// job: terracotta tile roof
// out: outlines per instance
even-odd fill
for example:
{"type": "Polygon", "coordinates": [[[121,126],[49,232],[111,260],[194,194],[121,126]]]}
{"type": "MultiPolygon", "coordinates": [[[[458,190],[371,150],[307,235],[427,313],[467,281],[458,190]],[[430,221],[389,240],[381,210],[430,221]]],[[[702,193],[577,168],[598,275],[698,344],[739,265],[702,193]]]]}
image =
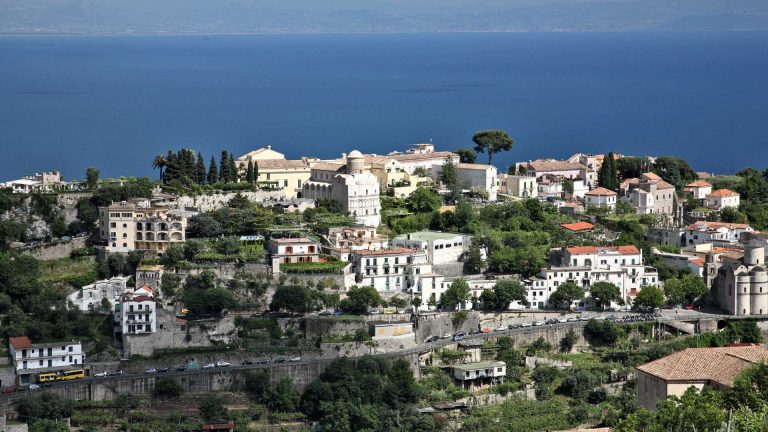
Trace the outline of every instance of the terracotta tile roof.
{"type": "Polygon", "coordinates": [[[735,192],[728,189],[719,189],[707,195],[707,197],[728,197],[739,196],[739,194],[735,192]]]}
{"type": "Polygon", "coordinates": [[[711,381],[728,387],[732,386],[735,377],[744,369],[753,364],[768,360],[768,350],[758,345],[719,347],[717,348],[690,348],[642,365],[637,368],[638,370],[660,378],[667,381],[711,381]]]}
{"type": "Polygon", "coordinates": [[[661,177],[656,174],[651,172],[647,172],[642,174],[641,177],[647,180],[653,181],[657,181],[662,180],[661,177]]]}
{"type": "Polygon", "coordinates": [[[562,227],[569,231],[576,232],[580,231],[584,231],[594,229],[594,225],[590,223],[586,222],[576,222],[578,223],[562,224],[561,225],[562,227]]]}
{"type": "Polygon", "coordinates": [[[709,187],[713,186],[709,183],[703,180],[697,180],[695,181],[690,183],[686,185],[686,188],[695,188],[705,187],[709,187]]]}
{"type": "Polygon", "coordinates": [[[355,251],[354,254],[358,254],[364,256],[374,256],[395,255],[412,254],[414,251],[408,248],[389,248],[391,249],[371,250],[363,250],[355,251]]]}
{"type": "Polygon", "coordinates": [[[345,165],[341,163],[327,162],[320,161],[315,163],[312,167],[313,170],[332,171],[338,171],[345,167],[345,165]]]}
{"type": "Polygon", "coordinates": [[[278,169],[301,168],[310,169],[310,163],[305,160],[298,160],[276,159],[266,159],[264,160],[255,160],[253,165],[258,166],[259,170],[272,169],[278,169]]]}
{"type": "Polygon", "coordinates": [[[616,247],[612,246],[608,247],[582,246],[569,247],[565,249],[572,255],[587,254],[594,254],[598,253],[602,251],[611,251],[618,252],[623,255],[638,254],[640,253],[639,249],[633,245],[625,245],[616,247]]]}
{"type": "Polygon", "coordinates": [[[598,187],[598,188],[592,190],[586,193],[585,195],[596,196],[614,196],[618,194],[615,192],[602,187],[598,187]]]}
{"type": "Polygon", "coordinates": [[[30,340],[27,336],[19,336],[17,337],[13,337],[9,338],[9,342],[11,346],[13,346],[15,350],[22,349],[28,349],[32,347],[32,344],[30,340]]]}
{"type": "Polygon", "coordinates": [[[689,225],[687,229],[693,231],[715,231],[723,227],[731,230],[736,229],[748,229],[751,227],[747,224],[718,222],[702,221],[697,221],[689,225]]]}
{"type": "Polygon", "coordinates": [[[693,264],[703,268],[705,265],[705,260],[701,259],[696,259],[689,261],[693,264]]]}
{"type": "Polygon", "coordinates": [[[533,170],[542,172],[551,171],[562,171],[587,170],[586,166],[580,163],[573,163],[565,161],[553,160],[536,160],[527,163],[528,168],[533,170]]]}

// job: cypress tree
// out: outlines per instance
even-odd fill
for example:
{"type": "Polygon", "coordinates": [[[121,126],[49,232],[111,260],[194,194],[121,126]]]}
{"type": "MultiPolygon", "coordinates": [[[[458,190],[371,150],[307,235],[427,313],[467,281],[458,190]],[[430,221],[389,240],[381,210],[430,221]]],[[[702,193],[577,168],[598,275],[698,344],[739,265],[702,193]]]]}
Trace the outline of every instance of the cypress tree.
{"type": "Polygon", "coordinates": [[[233,182],[239,182],[240,178],[237,164],[236,164],[232,153],[230,151],[228,160],[229,168],[232,183],[233,182]]]}
{"type": "Polygon", "coordinates": [[[219,179],[218,176],[218,172],[216,162],[214,157],[212,154],[210,162],[207,180],[208,184],[213,184],[218,183],[219,179]]]}
{"type": "Polygon", "coordinates": [[[252,160],[249,160],[248,163],[247,169],[246,180],[249,184],[253,184],[254,182],[254,168],[252,160]]]}
{"type": "Polygon", "coordinates": [[[219,169],[219,179],[222,183],[226,183],[231,181],[230,177],[228,159],[228,153],[225,149],[221,154],[219,169]]]}
{"type": "Polygon", "coordinates": [[[169,150],[166,156],[166,167],[164,179],[165,183],[169,183],[173,180],[178,178],[179,170],[178,161],[176,156],[173,152],[169,150]]]}
{"type": "Polygon", "coordinates": [[[196,170],[196,180],[198,184],[204,184],[206,180],[206,169],[204,160],[202,155],[199,151],[197,155],[196,170]]]}
{"type": "Polygon", "coordinates": [[[254,165],[254,174],[253,179],[254,177],[254,183],[258,183],[259,171],[258,162],[255,162],[254,165]]]}
{"type": "Polygon", "coordinates": [[[617,166],[613,153],[609,153],[605,158],[601,167],[598,173],[598,182],[599,186],[610,190],[616,190],[618,185],[617,166]]]}

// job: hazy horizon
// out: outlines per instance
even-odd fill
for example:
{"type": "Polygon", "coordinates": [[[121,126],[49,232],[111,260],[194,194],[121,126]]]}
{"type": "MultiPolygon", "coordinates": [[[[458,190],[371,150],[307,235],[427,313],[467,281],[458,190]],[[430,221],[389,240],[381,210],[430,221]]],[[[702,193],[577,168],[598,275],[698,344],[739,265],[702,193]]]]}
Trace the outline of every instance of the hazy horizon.
{"type": "Polygon", "coordinates": [[[123,34],[282,33],[370,33],[413,32],[614,31],[707,30],[753,30],[768,29],[768,2],[761,0],[682,0],[672,3],[666,0],[432,0],[367,0],[363,3],[352,0],[331,0],[320,2],[309,0],[223,0],[215,2],[207,0],[102,0],[95,2],[88,0],[0,0],[0,34],[73,34],[96,35],[123,34]]]}

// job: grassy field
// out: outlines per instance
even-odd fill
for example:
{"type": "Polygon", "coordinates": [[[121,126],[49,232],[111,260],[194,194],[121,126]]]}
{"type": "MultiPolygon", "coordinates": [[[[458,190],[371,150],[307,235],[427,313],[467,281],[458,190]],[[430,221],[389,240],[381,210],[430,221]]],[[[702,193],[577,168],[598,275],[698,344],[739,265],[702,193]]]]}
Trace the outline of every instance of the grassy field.
{"type": "Polygon", "coordinates": [[[40,261],[39,267],[41,272],[41,282],[46,285],[51,285],[64,288],[69,287],[74,287],[79,288],[97,280],[95,257],[91,256],[86,257],[57,259],[59,260],[40,261]]]}

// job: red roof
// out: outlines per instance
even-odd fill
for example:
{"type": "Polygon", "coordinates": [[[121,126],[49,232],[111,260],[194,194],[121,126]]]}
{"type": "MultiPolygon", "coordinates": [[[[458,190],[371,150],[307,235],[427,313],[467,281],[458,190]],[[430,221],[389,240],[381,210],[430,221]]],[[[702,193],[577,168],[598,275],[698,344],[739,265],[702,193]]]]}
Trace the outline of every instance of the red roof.
{"type": "Polygon", "coordinates": [[[703,187],[709,187],[713,186],[709,183],[705,181],[701,180],[697,180],[695,181],[690,183],[686,185],[686,188],[703,187]]]}
{"type": "Polygon", "coordinates": [[[14,347],[14,349],[27,349],[32,347],[32,344],[30,340],[27,336],[20,336],[18,337],[12,337],[9,339],[10,345],[14,347]]]}
{"type": "Polygon", "coordinates": [[[570,247],[566,249],[571,255],[588,254],[595,254],[601,251],[614,251],[618,252],[623,255],[636,254],[640,253],[639,249],[633,245],[624,245],[626,246],[610,247],[580,246],[570,247]]]}
{"type": "Polygon", "coordinates": [[[574,232],[585,231],[589,230],[594,229],[594,225],[590,223],[586,222],[576,222],[578,223],[562,224],[560,225],[565,229],[574,232]]]}
{"type": "Polygon", "coordinates": [[[726,197],[739,196],[739,194],[735,192],[728,189],[719,189],[707,195],[707,197],[726,197]]]}
{"type": "Polygon", "coordinates": [[[586,193],[585,195],[598,196],[614,196],[618,194],[615,192],[602,187],[599,187],[586,193]]]}

